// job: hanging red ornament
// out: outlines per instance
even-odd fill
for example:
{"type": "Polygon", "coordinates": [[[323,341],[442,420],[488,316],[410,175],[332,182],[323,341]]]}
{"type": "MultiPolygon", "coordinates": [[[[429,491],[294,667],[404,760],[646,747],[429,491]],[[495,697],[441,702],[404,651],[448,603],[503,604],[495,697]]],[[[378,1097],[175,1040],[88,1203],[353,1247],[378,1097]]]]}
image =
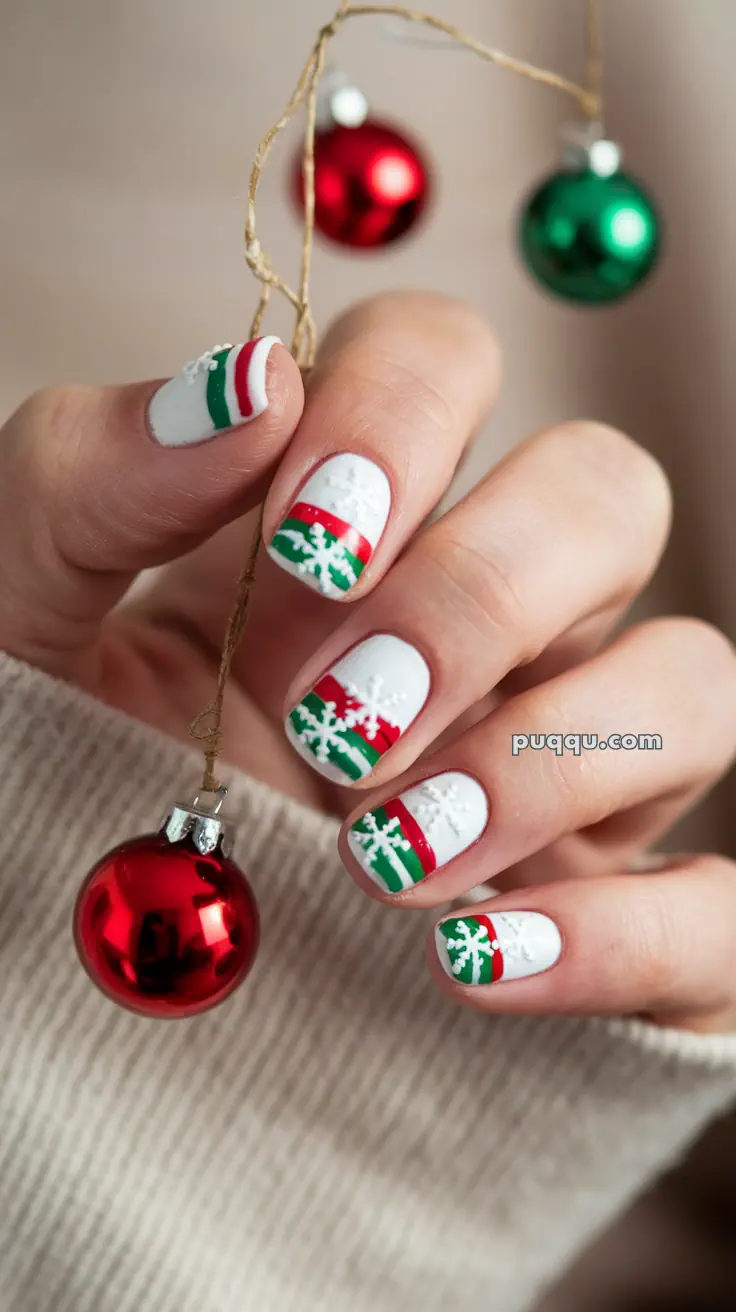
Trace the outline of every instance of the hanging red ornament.
{"type": "Polygon", "coordinates": [[[251,968],[258,945],[259,919],[255,899],[244,875],[227,855],[228,840],[225,824],[218,814],[226,789],[220,788],[214,809],[175,805],[160,831],[128,840],[104,856],[91,871],[78,894],[74,916],[74,935],[79,958],[95,984],[118,1004],[148,1017],[189,1017],[219,1004],[237,987],[251,968]]]}
{"type": "MultiPolygon", "coordinates": [[[[394,242],[414,227],[427,206],[431,191],[431,175],[429,166],[417,144],[391,124],[368,116],[368,105],[360,90],[349,85],[343,73],[333,71],[325,77],[318,102],[314,152],[315,176],[315,227],[322,235],[335,242],[352,248],[378,248],[394,242]]],[[[293,184],[296,201],[303,209],[304,191],[301,150],[294,163],[293,184]]]]}

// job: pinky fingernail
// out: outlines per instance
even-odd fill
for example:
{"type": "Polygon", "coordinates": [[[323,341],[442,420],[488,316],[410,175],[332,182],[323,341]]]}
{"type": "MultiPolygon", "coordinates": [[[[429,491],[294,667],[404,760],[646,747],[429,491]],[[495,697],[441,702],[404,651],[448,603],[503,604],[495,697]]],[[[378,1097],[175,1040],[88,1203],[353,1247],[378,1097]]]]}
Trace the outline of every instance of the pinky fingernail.
{"type": "Polygon", "coordinates": [[[561,955],[562,943],[560,931],[551,919],[539,913],[527,911],[487,914],[478,913],[444,920],[435,927],[435,945],[441,965],[449,977],[464,985],[488,985],[501,981],[519,979],[543,972],[555,964],[561,955]]]}

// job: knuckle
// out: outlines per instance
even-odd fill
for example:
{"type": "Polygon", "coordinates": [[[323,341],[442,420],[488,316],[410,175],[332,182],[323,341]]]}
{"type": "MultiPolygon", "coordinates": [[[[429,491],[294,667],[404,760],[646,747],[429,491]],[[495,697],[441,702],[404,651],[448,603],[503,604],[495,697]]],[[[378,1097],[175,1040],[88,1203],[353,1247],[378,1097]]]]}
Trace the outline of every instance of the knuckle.
{"type": "Polygon", "coordinates": [[[324,380],[338,365],[343,378],[351,383],[363,426],[367,414],[371,427],[385,416],[392,422],[420,432],[426,438],[430,434],[466,436],[469,427],[481,416],[495,389],[493,384],[500,371],[500,350],[491,327],[475,309],[447,295],[419,291],[386,291],[351,306],[332,326],[323,341],[317,365],[317,377],[324,380]],[[470,385],[463,386],[459,378],[470,378],[470,385]],[[461,366],[472,361],[464,371],[461,366]]]}
{"type": "Polygon", "coordinates": [[[328,331],[327,342],[332,335],[344,340],[375,330],[385,331],[416,332],[419,323],[425,331],[436,327],[446,338],[448,320],[452,322],[453,329],[485,337],[496,347],[495,335],[484,317],[474,307],[454,296],[439,291],[416,290],[385,290],[354,303],[337,319],[328,331]]]}
{"type": "Polygon", "coordinates": [[[698,684],[709,693],[715,686],[721,696],[725,689],[731,696],[736,697],[736,648],[728,637],[712,623],[699,617],[677,616],[651,620],[640,627],[649,632],[658,649],[665,645],[669,662],[674,654],[690,679],[694,666],[698,672],[698,684]]]}
{"type": "Polygon", "coordinates": [[[670,483],[662,465],[646,448],[616,428],[592,421],[573,421],[542,435],[568,468],[574,467],[577,483],[583,495],[597,509],[605,508],[618,526],[623,523],[635,530],[634,540],[638,548],[643,537],[659,550],[663,545],[669,530],[672,512],[672,495],[670,483]]]}
{"type": "Polygon", "coordinates": [[[636,626],[623,635],[623,642],[632,644],[631,653],[644,680],[652,679],[657,690],[657,702],[670,722],[672,739],[679,744],[679,753],[686,752],[690,781],[712,782],[729,766],[736,748],[736,649],[726,635],[711,623],[699,617],[678,617],[655,618],[636,626]]]}
{"type": "Polygon", "coordinates": [[[426,549],[431,568],[442,576],[448,610],[485,641],[498,630],[507,634],[522,632],[525,621],[526,607],[518,589],[512,564],[499,555],[484,551],[477,545],[451,538],[442,531],[433,542],[433,534],[428,534],[426,549]]]}
{"type": "Polygon", "coordinates": [[[736,862],[724,856],[714,853],[696,853],[688,861],[688,872],[698,877],[699,882],[707,879],[711,881],[714,887],[714,893],[719,892],[725,887],[730,891],[736,892],[736,884],[734,880],[736,873],[736,862]]]}
{"type": "Polygon", "coordinates": [[[8,429],[22,430],[24,438],[35,439],[41,436],[62,436],[75,429],[78,423],[85,389],[71,386],[48,386],[38,391],[25,400],[8,422],[8,429]]]}
{"type": "MultiPolygon", "coordinates": [[[[600,763],[596,753],[583,752],[579,755],[563,750],[552,750],[550,745],[546,750],[524,754],[524,764],[533,771],[537,787],[534,795],[535,823],[548,823],[551,832],[595,823],[610,813],[612,803],[610,786],[599,768],[600,763]]],[[[543,684],[514,696],[502,706],[495,716],[499,750],[505,749],[512,733],[545,736],[555,735],[563,743],[568,734],[579,733],[580,726],[573,706],[555,693],[550,685],[543,684]]]]}
{"type": "Polygon", "coordinates": [[[612,477],[625,480],[627,484],[650,480],[657,489],[669,489],[669,483],[662,467],[656,458],[639,443],[615,427],[599,422],[579,420],[570,422],[558,430],[562,440],[574,449],[576,457],[587,464],[594,470],[604,474],[607,480],[612,477]]]}
{"type": "Polygon", "coordinates": [[[457,406],[453,404],[446,391],[425,374],[419,361],[415,364],[391,350],[389,343],[381,341],[373,355],[373,364],[366,372],[373,396],[380,399],[382,405],[393,419],[409,430],[418,432],[424,436],[434,433],[447,438],[460,430],[461,424],[457,406]]]}
{"type": "Polygon", "coordinates": [[[636,981],[637,992],[647,998],[650,1009],[666,1006],[671,999],[677,976],[677,963],[688,958],[688,925],[680,923],[674,910],[672,898],[652,880],[645,891],[632,905],[623,940],[628,962],[622,963],[619,957],[618,969],[628,973],[632,981],[636,981]]]}
{"type": "MultiPolygon", "coordinates": [[[[416,458],[416,443],[401,440],[415,434],[420,435],[426,444],[438,439],[441,451],[452,452],[452,446],[449,440],[461,427],[458,410],[445,390],[425,374],[420,359],[415,363],[398,349],[384,333],[370,332],[340,348],[328,361],[329,371],[323,371],[321,381],[328,386],[329,376],[339,370],[343,398],[342,423],[357,436],[371,430],[379,431],[387,429],[394,433],[393,463],[405,478],[422,478],[428,462],[420,465],[416,458]]],[[[437,448],[432,449],[434,460],[437,448]]]]}
{"type": "Polygon", "coordinates": [[[90,469],[90,439],[105,422],[104,410],[95,405],[100,395],[93,389],[80,386],[46,386],[26,399],[8,422],[10,448],[9,457],[12,473],[9,496],[20,486],[25,490],[25,518],[23,526],[23,539],[38,568],[50,576],[60,564],[64,570],[74,567],[74,554],[97,519],[97,503],[89,501],[90,469]]]}
{"type": "Polygon", "coordinates": [[[697,657],[706,665],[707,670],[715,676],[721,674],[730,681],[736,680],[736,648],[727,636],[713,624],[698,617],[686,617],[680,621],[680,638],[692,644],[697,657]]]}

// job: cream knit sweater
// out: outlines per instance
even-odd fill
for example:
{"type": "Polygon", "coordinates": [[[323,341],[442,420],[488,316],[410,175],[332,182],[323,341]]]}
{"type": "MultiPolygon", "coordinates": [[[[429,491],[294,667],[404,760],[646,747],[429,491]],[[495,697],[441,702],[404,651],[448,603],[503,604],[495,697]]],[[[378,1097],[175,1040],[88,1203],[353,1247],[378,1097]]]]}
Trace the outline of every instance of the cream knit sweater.
{"type": "Polygon", "coordinates": [[[392,911],[371,903],[353,886],[334,855],[336,824],[242,776],[230,776],[229,812],[241,823],[236,853],[252,880],[264,914],[261,955],[250,981],[223,1007],[191,1021],[153,1023],[122,1012],[95,991],[75,961],[69,920],[80,877],[105,849],[127,836],[156,826],[171,801],[192,794],[200,759],[186,747],[6,657],[0,657],[0,845],[2,1021],[0,1032],[0,1312],[520,1312],[582,1246],[736,1093],[736,1037],[703,1037],[656,1030],[639,1023],[489,1018],[453,1008],[432,987],[423,965],[424,914],[392,911]]]}

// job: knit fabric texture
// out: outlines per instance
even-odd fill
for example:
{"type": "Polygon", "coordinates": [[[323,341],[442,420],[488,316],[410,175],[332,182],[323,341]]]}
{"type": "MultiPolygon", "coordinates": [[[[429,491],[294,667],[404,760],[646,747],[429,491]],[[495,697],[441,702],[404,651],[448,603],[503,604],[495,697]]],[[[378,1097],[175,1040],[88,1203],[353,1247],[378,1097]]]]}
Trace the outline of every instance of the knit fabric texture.
{"type": "Polygon", "coordinates": [[[93,988],[75,958],[70,927],[75,891],[88,868],[117,841],[157,827],[172,801],[191,798],[201,771],[197,752],[7,657],[0,657],[0,976],[3,982],[0,1033],[0,1312],[471,1312],[521,1312],[595,1232],[604,1226],[736,1094],[736,1038],[687,1035],[628,1022],[487,1017],[455,1008],[432,986],[423,961],[429,916],[372,904],[352,883],[335,856],[336,824],[245,777],[229,772],[228,812],[239,824],[236,854],[258,895],[263,917],[262,949],[252,976],[226,1005],[190,1021],[154,1022],[120,1011],[93,988]]]}

